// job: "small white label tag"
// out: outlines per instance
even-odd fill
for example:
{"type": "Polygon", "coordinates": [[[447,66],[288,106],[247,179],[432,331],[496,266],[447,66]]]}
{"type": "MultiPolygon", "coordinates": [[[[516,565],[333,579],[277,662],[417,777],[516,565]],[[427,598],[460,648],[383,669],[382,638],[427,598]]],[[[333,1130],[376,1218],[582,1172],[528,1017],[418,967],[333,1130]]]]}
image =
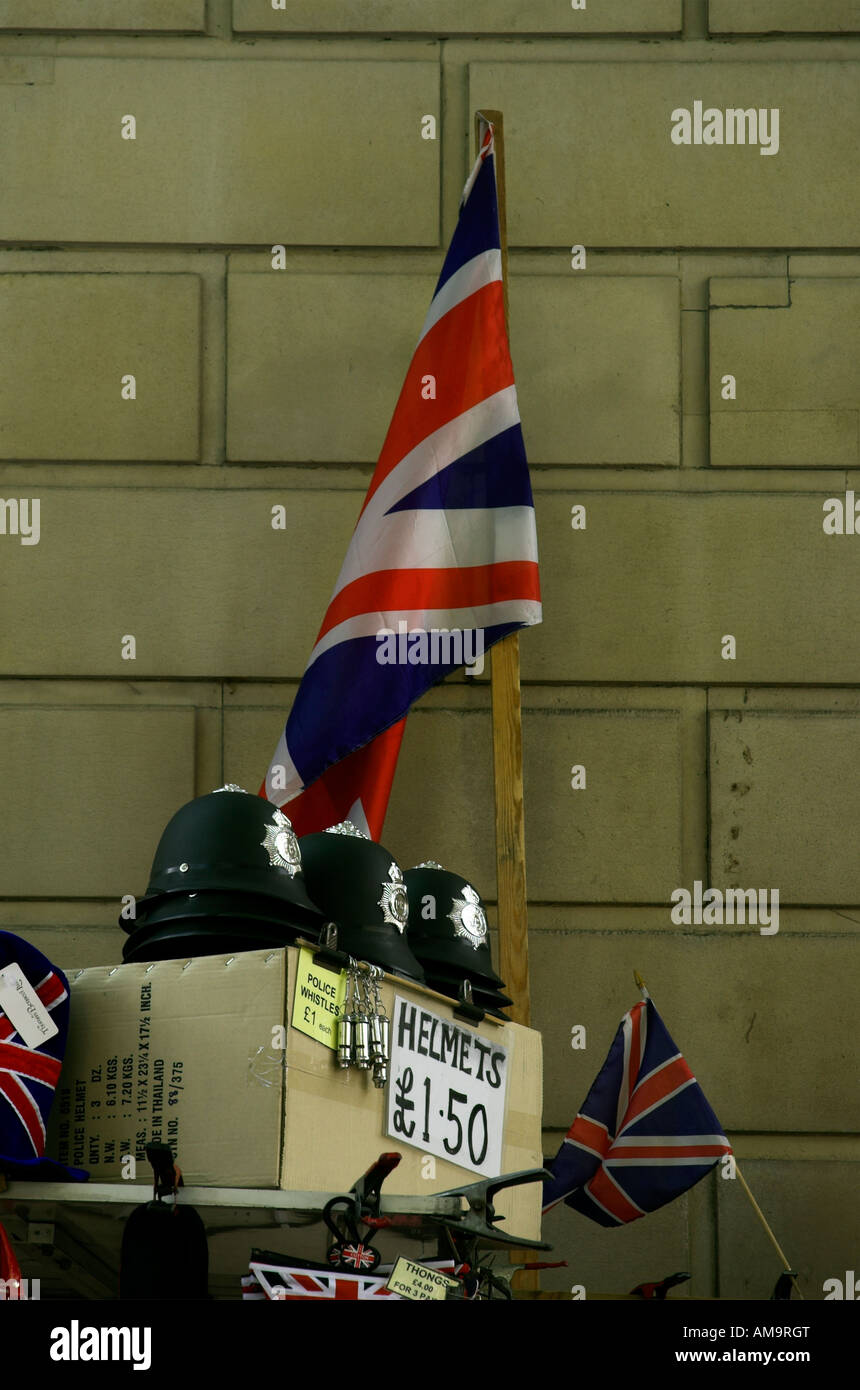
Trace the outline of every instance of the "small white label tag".
{"type": "Polygon", "coordinates": [[[5,1013],[24,1043],[31,1048],[37,1048],[57,1034],[59,1030],[18,965],[13,963],[0,970],[0,1012],[5,1013]]]}

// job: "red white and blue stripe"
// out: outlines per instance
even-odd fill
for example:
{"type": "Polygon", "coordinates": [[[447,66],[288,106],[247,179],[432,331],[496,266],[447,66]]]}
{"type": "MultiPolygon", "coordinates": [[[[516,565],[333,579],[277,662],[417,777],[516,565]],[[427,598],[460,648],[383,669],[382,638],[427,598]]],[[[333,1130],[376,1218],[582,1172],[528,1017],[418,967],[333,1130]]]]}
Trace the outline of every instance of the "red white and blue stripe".
{"type": "Polygon", "coordinates": [[[379,664],[379,631],[480,631],[484,651],[512,630],[541,622],[535,516],[506,329],[492,126],[487,126],[479,155],[466,186],[458,223],[339,577],[261,793],[280,807],[292,802],[288,814],[302,834],[314,827],[302,822],[300,792],[358,750],[366,750],[358,781],[337,790],[341,818],[350,811],[349,797],[358,800],[352,819],[369,821],[372,832],[381,828],[378,788],[373,817],[368,816],[368,793],[380,770],[365,746],[383,734],[387,764],[382,816],[407,710],[426,690],[464,662],[379,664]]]}
{"type": "Polygon", "coordinates": [[[650,998],[636,1006],[624,1017],[603,1066],[554,1160],[546,1166],[554,1177],[544,1183],[543,1206],[545,1211],[562,1201],[603,1226],[616,1226],[636,1220],[673,1200],[698,1182],[731,1148],[692,1071],[676,1047],[650,998]]]}

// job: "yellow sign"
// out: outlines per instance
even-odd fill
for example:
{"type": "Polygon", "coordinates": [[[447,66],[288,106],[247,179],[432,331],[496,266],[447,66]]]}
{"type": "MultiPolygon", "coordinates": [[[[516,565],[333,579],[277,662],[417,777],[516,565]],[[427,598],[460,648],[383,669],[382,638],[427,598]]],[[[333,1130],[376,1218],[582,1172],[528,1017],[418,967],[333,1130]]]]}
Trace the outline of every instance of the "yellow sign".
{"type": "Polygon", "coordinates": [[[300,1031],[333,1050],[337,1048],[337,1032],[336,1025],[344,1004],[346,981],[346,971],[335,971],[314,963],[313,950],[303,947],[300,952],[296,981],[292,1020],[292,1025],[300,1031]]]}
{"type": "Polygon", "coordinates": [[[443,1274],[437,1270],[399,1256],[394,1266],[386,1287],[403,1298],[413,1301],[445,1300],[449,1289],[459,1288],[458,1280],[443,1274]]]}

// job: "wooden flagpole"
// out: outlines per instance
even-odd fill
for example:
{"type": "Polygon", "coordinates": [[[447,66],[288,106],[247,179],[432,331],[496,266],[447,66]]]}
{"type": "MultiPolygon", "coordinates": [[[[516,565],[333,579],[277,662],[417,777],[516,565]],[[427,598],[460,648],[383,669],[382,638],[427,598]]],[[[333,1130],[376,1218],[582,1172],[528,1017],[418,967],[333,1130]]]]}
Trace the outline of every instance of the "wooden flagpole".
{"type": "MultiPolygon", "coordinates": [[[[742,1189],[750,1202],[768,1237],[783,1264],[784,1272],[789,1273],[791,1277],[791,1282],[801,1299],[805,1301],[803,1293],[798,1284],[791,1267],[774,1234],[741,1172],[736,1159],[732,1155],[734,1162],[734,1173],[740,1182],[742,1189]]],[[[651,997],[639,972],[634,970],[634,980],[642,995],[644,1001],[651,997]]]]}
{"type": "MultiPolygon", "coordinates": [[[[499,972],[514,1003],[509,1014],[516,1023],[529,1025],[530,1011],[524,825],[522,725],[521,721],[519,635],[514,632],[495,644],[490,652],[495,802],[495,822],[499,950],[499,972]]],[[[505,322],[509,338],[508,279],[503,115],[498,111],[475,112],[475,132],[478,152],[487,122],[493,125],[505,322]]]]}
{"type": "MultiPolygon", "coordinates": [[[[499,972],[513,1003],[509,1013],[514,1022],[527,1026],[530,1021],[530,1007],[525,860],[522,733],[520,683],[519,636],[516,631],[495,644],[490,650],[494,774],[499,956],[499,972]]],[[[476,157],[480,150],[487,121],[493,126],[505,327],[510,340],[503,114],[499,111],[475,112],[476,157]]],[[[516,1290],[533,1291],[539,1290],[539,1274],[533,1271],[520,1271],[513,1276],[516,1290]]],[[[510,1250],[509,1257],[514,1264],[520,1262],[522,1251],[510,1250]]]]}

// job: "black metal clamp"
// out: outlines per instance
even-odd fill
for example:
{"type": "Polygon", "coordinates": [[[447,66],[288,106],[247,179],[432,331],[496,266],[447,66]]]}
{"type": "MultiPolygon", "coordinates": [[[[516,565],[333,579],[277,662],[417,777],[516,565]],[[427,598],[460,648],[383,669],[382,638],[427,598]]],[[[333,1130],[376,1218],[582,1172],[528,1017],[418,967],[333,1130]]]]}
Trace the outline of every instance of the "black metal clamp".
{"type": "Polygon", "coordinates": [[[154,1176],[153,1199],[157,1200],[167,1196],[174,1196],[180,1186],[184,1185],[181,1171],[176,1164],[173,1153],[168,1145],[160,1143],[149,1143],[145,1149],[146,1157],[153,1169],[154,1176]]]}
{"type": "Polygon", "coordinates": [[[344,1208],[355,1225],[361,1222],[375,1229],[390,1228],[420,1227],[438,1230],[440,1226],[470,1238],[497,1241],[509,1246],[536,1249],[552,1249],[549,1243],[508,1235],[496,1225],[503,1217],[497,1214],[494,1199],[498,1193],[508,1188],[545,1180],[550,1176],[544,1169],[521,1170],[435,1194],[436,1199],[464,1199],[469,1210],[447,1215],[428,1212],[422,1214],[390,1212],[384,1216],[380,1214],[381,1183],[400,1162],[402,1156],[397,1153],[384,1153],[353,1186],[348,1196],[337,1199],[339,1207],[344,1208]]]}
{"type": "Polygon", "coordinates": [[[474,1001],[471,981],[466,978],[460,981],[457,1004],[453,1011],[454,1016],[467,1022],[478,1024],[484,1020],[486,1015],[485,1010],[476,1005],[474,1001]]]}
{"type": "Polygon", "coordinates": [[[349,955],[338,947],[338,926],[331,921],[323,925],[318,943],[313,947],[313,964],[323,966],[339,971],[346,969],[349,962],[349,955]]]}
{"type": "Polygon", "coordinates": [[[505,1219],[496,1213],[494,1199],[497,1193],[505,1189],[547,1179],[552,1176],[543,1169],[529,1169],[501,1175],[497,1178],[480,1181],[458,1189],[452,1189],[435,1195],[440,1198],[459,1197],[466,1200],[469,1210],[453,1216],[433,1216],[434,1222],[450,1230],[473,1238],[500,1241],[509,1246],[538,1249],[552,1249],[549,1243],[509,1235],[498,1229],[495,1223],[505,1219]]]}

